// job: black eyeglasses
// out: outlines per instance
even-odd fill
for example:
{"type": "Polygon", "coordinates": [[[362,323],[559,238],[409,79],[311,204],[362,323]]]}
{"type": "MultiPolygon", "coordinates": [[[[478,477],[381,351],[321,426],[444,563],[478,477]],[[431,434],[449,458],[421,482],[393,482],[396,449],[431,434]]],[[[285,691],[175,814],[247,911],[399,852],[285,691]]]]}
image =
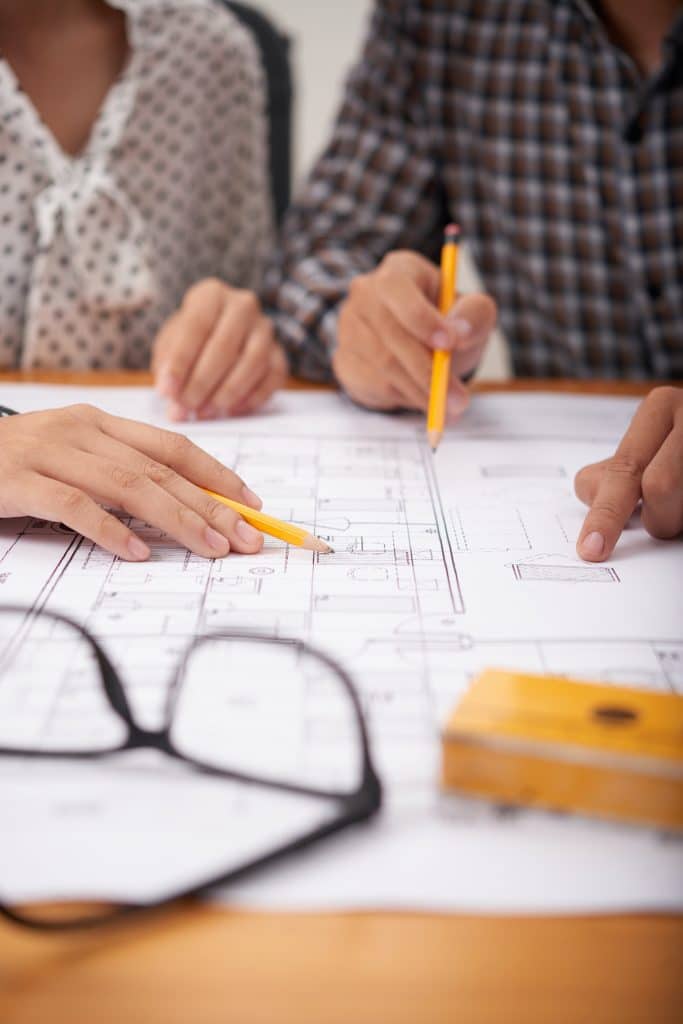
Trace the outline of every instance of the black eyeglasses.
{"type": "Polygon", "coordinates": [[[375,814],[381,805],[381,786],[374,767],[359,697],[346,670],[328,655],[302,641],[229,631],[192,639],[166,692],[159,729],[144,727],[136,701],[144,711],[145,678],[128,694],[108,655],[89,631],[63,614],[0,605],[0,754],[3,758],[0,791],[5,782],[4,814],[9,823],[0,853],[0,914],[16,923],[36,929],[82,928],[207,892],[286,857],[375,814]],[[90,772],[73,772],[77,762],[90,762],[90,772]]]}

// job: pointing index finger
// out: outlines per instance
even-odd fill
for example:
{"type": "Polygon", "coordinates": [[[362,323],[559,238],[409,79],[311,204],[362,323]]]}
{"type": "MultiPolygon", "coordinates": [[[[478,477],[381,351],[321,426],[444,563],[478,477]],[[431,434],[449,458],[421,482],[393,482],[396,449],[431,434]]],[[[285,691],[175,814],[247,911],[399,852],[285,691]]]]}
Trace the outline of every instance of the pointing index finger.
{"type": "Polygon", "coordinates": [[[651,402],[646,399],[639,407],[614,456],[606,462],[577,543],[577,550],[580,556],[589,561],[601,561],[609,557],[641,497],[643,473],[661,446],[670,431],[672,423],[671,410],[662,403],[651,402]]]}

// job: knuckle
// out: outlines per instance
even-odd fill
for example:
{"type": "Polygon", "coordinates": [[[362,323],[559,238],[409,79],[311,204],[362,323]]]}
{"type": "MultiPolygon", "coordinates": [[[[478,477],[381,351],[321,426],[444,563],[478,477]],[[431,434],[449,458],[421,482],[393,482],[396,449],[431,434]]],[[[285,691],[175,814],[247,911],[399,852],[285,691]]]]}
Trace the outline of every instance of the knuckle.
{"type": "Polygon", "coordinates": [[[597,487],[604,477],[605,468],[598,463],[593,463],[582,466],[577,472],[574,477],[574,486],[577,491],[580,489],[586,492],[597,491],[597,487]]]}
{"type": "Polygon", "coordinates": [[[643,510],[641,521],[648,534],[654,538],[662,540],[668,540],[676,538],[683,530],[683,514],[678,522],[665,522],[660,518],[653,516],[646,506],[643,510]]]}
{"type": "Polygon", "coordinates": [[[0,517],[11,516],[20,514],[31,491],[31,475],[22,467],[15,468],[12,464],[5,464],[2,457],[4,453],[0,451],[0,477],[4,483],[0,491],[0,517]]]}
{"type": "Polygon", "coordinates": [[[171,462],[176,461],[181,461],[188,457],[193,448],[192,442],[184,435],[173,431],[161,431],[163,449],[166,454],[166,461],[171,462]]]}
{"type": "Polygon", "coordinates": [[[683,389],[668,385],[661,385],[652,389],[647,395],[645,400],[648,405],[660,405],[673,406],[679,402],[683,402],[683,389]]]}
{"type": "Polygon", "coordinates": [[[93,418],[99,411],[92,405],[88,403],[77,403],[71,407],[75,415],[76,415],[82,418],[93,418]]]}
{"type": "Polygon", "coordinates": [[[673,467],[656,466],[658,467],[648,467],[643,475],[642,483],[643,497],[646,502],[661,502],[667,500],[678,491],[682,483],[681,477],[675,471],[673,467]]]}
{"type": "Polygon", "coordinates": [[[254,292],[246,289],[238,289],[235,294],[235,301],[244,313],[251,316],[260,313],[260,304],[258,299],[254,292]]]}
{"type": "Polygon", "coordinates": [[[129,490],[137,488],[141,482],[141,477],[137,472],[126,467],[117,464],[112,466],[110,471],[112,480],[117,488],[123,490],[129,490]]]}
{"type": "Polygon", "coordinates": [[[574,492],[581,502],[587,505],[591,503],[595,493],[595,488],[592,486],[590,478],[585,469],[581,469],[575,476],[573,482],[574,492]]]}
{"type": "Polygon", "coordinates": [[[74,517],[85,511],[90,501],[82,491],[75,489],[63,487],[58,489],[56,494],[58,502],[61,508],[68,516],[74,517]]]}
{"type": "Polygon", "coordinates": [[[367,293],[370,281],[370,275],[366,274],[359,274],[353,278],[349,287],[349,295],[352,300],[356,301],[365,297],[367,293]]]}
{"type": "Polygon", "coordinates": [[[172,480],[176,478],[176,474],[171,468],[156,461],[151,459],[144,464],[144,477],[153,483],[164,488],[170,484],[172,480]]]}
{"type": "Polygon", "coordinates": [[[188,530],[193,530],[202,525],[199,515],[183,504],[179,503],[176,505],[175,516],[179,531],[184,532],[188,530]]]}
{"type": "Polygon", "coordinates": [[[639,483],[643,473],[644,468],[639,460],[635,456],[628,453],[617,453],[611,458],[607,471],[610,476],[619,480],[624,480],[634,483],[639,483]]]}
{"type": "Polygon", "coordinates": [[[95,422],[98,412],[93,406],[87,403],[78,403],[59,410],[59,414],[64,424],[73,428],[75,426],[82,427],[84,421],[90,423],[95,422]]]}
{"type": "Polygon", "coordinates": [[[415,261],[415,254],[409,250],[402,249],[393,250],[385,255],[380,264],[381,269],[393,271],[400,268],[404,268],[415,261]]]}
{"type": "MultiPolygon", "coordinates": [[[[13,470],[20,471],[28,467],[33,463],[36,450],[32,438],[15,437],[8,441],[3,440],[0,450],[0,457],[10,473],[13,470]]],[[[2,478],[3,484],[5,481],[4,472],[2,478]]]]}
{"type": "MultiPolygon", "coordinates": [[[[220,518],[225,519],[227,514],[228,519],[230,510],[215,499],[206,496],[198,513],[208,522],[214,523],[220,518]]],[[[233,514],[236,519],[236,513],[233,514]]]]}
{"type": "Polygon", "coordinates": [[[96,524],[96,536],[103,537],[117,533],[121,525],[115,517],[103,510],[102,509],[96,524]]]}
{"type": "Polygon", "coordinates": [[[615,501],[608,498],[599,498],[593,504],[590,511],[591,518],[595,521],[599,519],[609,524],[620,522],[623,518],[621,510],[615,501]]]}
{"type": "MultiPolygon", "coordinates": [[[[215,278],[210,278],[199,282],[189,288],[183,299],[179,321],[184,319],[186,330],[195,333],[205,333],[211,330],[220,314],[230,289],[227,285],[215,278]]],[[[176,350],[175,354],[178,361],[189,365],[192,360],[191,355],[186,355],[181,347],[176,350]]]]}
{"type": "Polygon", "coordinates": [[[183,302],[183,306],[192,307],[198,304],[202,304],[208,300],[219,297],[227,290],[228,286],[218,278],[214,277],[210,277],[201,280],[195,283],[187,289],[183,302]]]}
{"type": "Polygon", "coordinates": [[[587,468],[583,467],[575,473],[573,482],[575,491],[585,489],[588,481],[587,468]]]}

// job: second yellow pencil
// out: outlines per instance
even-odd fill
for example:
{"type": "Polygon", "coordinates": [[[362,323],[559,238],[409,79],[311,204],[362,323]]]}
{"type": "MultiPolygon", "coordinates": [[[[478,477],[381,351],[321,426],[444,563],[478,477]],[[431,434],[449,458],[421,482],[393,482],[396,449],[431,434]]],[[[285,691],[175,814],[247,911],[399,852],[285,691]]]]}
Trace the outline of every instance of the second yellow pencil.
{"type": "MultiPolygon", "coordinates": [[[[427,422],[428,439],[433,451],[437,448],[443,433],[446,414],[446,407],[450,374],[451,354],[449,350],[435,350],[433,357],[430,393],[427,422]]],[[[456,224],[449,224],[444,231],[444,241],[441,254],[441,271],[439,309],[444,316],[448,313],[455,299],[457,271],[459,228],[456,224]]]]}

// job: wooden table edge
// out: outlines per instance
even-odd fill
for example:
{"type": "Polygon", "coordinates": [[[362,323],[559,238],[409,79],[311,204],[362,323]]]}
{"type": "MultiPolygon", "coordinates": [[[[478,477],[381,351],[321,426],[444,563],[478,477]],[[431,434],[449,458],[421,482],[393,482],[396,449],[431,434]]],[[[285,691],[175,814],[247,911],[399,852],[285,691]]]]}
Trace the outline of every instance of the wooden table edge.
{"type": "MultiPolygon", "coordinates": [[[[560,378],[513,378],[505,381],[474,381],[470,388],[474,393],[489,392],[544,391],[624,396],[642,396],[656,386],[667,385],[665,381],[653,382],[596,379],[592,380],[580,380],[560,378]]],[[[53,384],[90,387],[103,386],[151,386],[153,379],[149,371],[125,370],[97,371],[31,370],[0,370],[0,382],[53,384]]],[[[289,377],[286,387],[291,390],[329,390],[333,385],[289,377]]]]}

